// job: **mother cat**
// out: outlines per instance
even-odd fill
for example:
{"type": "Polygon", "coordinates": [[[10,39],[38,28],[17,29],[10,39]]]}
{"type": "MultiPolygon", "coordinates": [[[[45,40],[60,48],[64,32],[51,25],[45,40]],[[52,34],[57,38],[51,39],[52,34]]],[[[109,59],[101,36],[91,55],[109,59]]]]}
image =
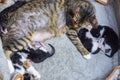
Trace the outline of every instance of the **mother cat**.
{"type": "MultiPolygon", "coordinates": [[[[18,10],[11,13],[9,13],[9,18],[13,18],[14,16],[14,20],[12,20],[8,19],[8,23],[9,23],[13,24],[4,26],[8,28],[8,33],[2,37],[3,43],[3,47],[6,55],[8,59],[12,53],[13,52],[17,51],[22,49],[28,45],[33,43],[34,41],[38,41],[42,42],[52,37],[61,35],[61,33],[67,32],[65,12],[67,12],[67,10],[71,17],[70,21],[72,21],[72,23],[73,28],[71,28],[76,30],[82,23],[90,23],[94,25],[94,19],[96,19],[94,14],[95,14],[93,6],[87,1],[85,0],[34,0],[30,2],[29,2],[20,8],[18,10]],[[75,23],[79,24],[76,28],[76,26],[73,26],[75,23]],[[72,15],[70,11],[72,11],[72,15]],[[79,23],[79,21],[83,21],[81,22],[79,23]],[[88,19],[89,17],[90,19],[90,20],[88,19]],[[84,14],[86,15],[83,15],[84,14]]],[[[68,36],[70,36],[71,40],[76,37],[74,37],[74,35],[77,37],[76,31],[75,34],[73,33],[68,34],[68,36]],[[72,34],[73,37],[71,37],[72,34]]],[[[83,53],[88,53],[84,55],[86,55],[90,53],[86,50],[82,48],[79,47],[80,49],[80,51],[81,49],[83,53]]],[[[78,44],[82,45],[78,38],[78,44]]],[[[9,62],[11,65],[10,61],[11,60],[8,60],[9,62]]],[[[69,20],[68,23],[70,23],[69,20]]]]}

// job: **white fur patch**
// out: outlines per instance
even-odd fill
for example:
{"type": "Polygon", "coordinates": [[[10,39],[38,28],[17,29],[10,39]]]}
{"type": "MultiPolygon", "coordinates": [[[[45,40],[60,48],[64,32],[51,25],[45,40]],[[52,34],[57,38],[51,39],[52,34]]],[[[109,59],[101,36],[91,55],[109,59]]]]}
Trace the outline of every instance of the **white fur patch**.
{"type": "Polygon", "coordinates": [[[91,54],[90,53],[87,55],[82,56],[87,59],[91,59],[91,54]]]}
{"type": "Polygon", "coordinates": [[[41,76],[40,76],[39,72],[37,72],[33,66],[30,66],[27,70],[29,73],[34,75],[35,79],[36,80],[40,80],[41,76]]]}
{"type": "Polygon", "coordinates": [[[41,50],[45,52],[47,52],[47,51],[44,47],[40,47],[40,51],[41,50]]]}
{"type": "Polygon", "coordinates": [[[101,31],[100,29],[100,34],[101,36],[99,37],[103,37],[102,36],[105,31],[105,29],[103,27],[101,31]]]}
{"type": "Polygon", "coordinates": [[[12,60],[7,60],[9,69],[11,74],[12,73],[15,71],[15,70],[11,61],[12,60]]]}
{"type": "Polygon", "coordinates": [[[87,32],[86,35],[87,38],[93,38],[90,32],[87,32]]]}
{"type": "Polygon", "coordinates": [[[92,45],[93,43],[92,52],[93,52],[97,50],[99,45],[98,42],[94,42],[93,40],[93,42],[92,45]]]}

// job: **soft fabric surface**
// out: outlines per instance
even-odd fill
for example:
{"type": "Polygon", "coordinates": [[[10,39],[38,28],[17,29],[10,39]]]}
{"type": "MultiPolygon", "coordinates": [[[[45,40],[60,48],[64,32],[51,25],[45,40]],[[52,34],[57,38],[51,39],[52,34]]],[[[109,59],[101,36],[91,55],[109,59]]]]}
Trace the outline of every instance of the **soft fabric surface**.
{"type": "Polygon", "coordinates": [[[6,8],[10,6],[15,3],[13,0],[10,0],[6,3],[0,3],[0,12],[6,8]]]}

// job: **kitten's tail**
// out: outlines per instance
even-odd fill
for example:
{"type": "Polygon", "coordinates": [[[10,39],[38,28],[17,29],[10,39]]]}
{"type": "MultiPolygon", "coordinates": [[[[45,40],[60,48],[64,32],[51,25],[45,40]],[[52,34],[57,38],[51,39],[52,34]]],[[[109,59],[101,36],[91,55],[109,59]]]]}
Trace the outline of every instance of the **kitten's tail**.
{"type": "Polygon", "coordinates": [[[55,53],[55,49],[51,44],[47,44],[51,47],[51,51],[49,52],[48,53],[48,57],[50,57],[54,55],[55,53]]]}

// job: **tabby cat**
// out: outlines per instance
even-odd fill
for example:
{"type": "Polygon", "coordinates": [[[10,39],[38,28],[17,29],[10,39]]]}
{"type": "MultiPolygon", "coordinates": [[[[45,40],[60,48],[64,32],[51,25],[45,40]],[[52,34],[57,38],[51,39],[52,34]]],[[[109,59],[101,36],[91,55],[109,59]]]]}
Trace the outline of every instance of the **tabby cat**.
{"type": "MultiPolygon", "coordinates": [[[[11,14],[8,16],[12,17],[16,20],[15,21],[12,25],[9,25],[7,26],[8,32],[7,34],[3,34],[2,36],[3,48],[5,52],[5,54],[8,60],[9,65],[11,64],[10,57],[10,56],[12,53],[22,49],[28,46],[28,44],[32,44],[36,41],[40,41],[42,43],[43,41],[55,36],[59,36],[67,31],[66,22],[65,14],[64,3],[65,3],[64,0],[55,0],[57,1],[51,0],[34,0],[27,3],[15,11],[8,14],[11,14]],[[12,13],[12,16],[10,16],[11,15],[12,13]]],[[[8,24],[12,22],[14,22],[10,19],[8,19],[8,24]]],[[[11,70],[10,72],[12,72],[11,70]]],[[[10,69],[10,66],[9,67],[10,69]]]]}
{"type": "Polygon", "coordinates": [[[98,23],[97,20],[96,15],[94,14],[96,14],[94,6],[88,1],[86,0],[75,0],[68,3],[68,5],[66,15],[66,21],[67,25],[69,28],[68,32],[67,33],[68,38],[72,41],[73,44],[77,47],[78,51],[80,51],[82,54],[86,59],[90,59],[91,57],[89,51],[85,48],[84,47],[79,38],[78,37],[77,32],[80,27],[85,27],[91,24],[93,27],[94,28],[96,28],[98,23]]]}

